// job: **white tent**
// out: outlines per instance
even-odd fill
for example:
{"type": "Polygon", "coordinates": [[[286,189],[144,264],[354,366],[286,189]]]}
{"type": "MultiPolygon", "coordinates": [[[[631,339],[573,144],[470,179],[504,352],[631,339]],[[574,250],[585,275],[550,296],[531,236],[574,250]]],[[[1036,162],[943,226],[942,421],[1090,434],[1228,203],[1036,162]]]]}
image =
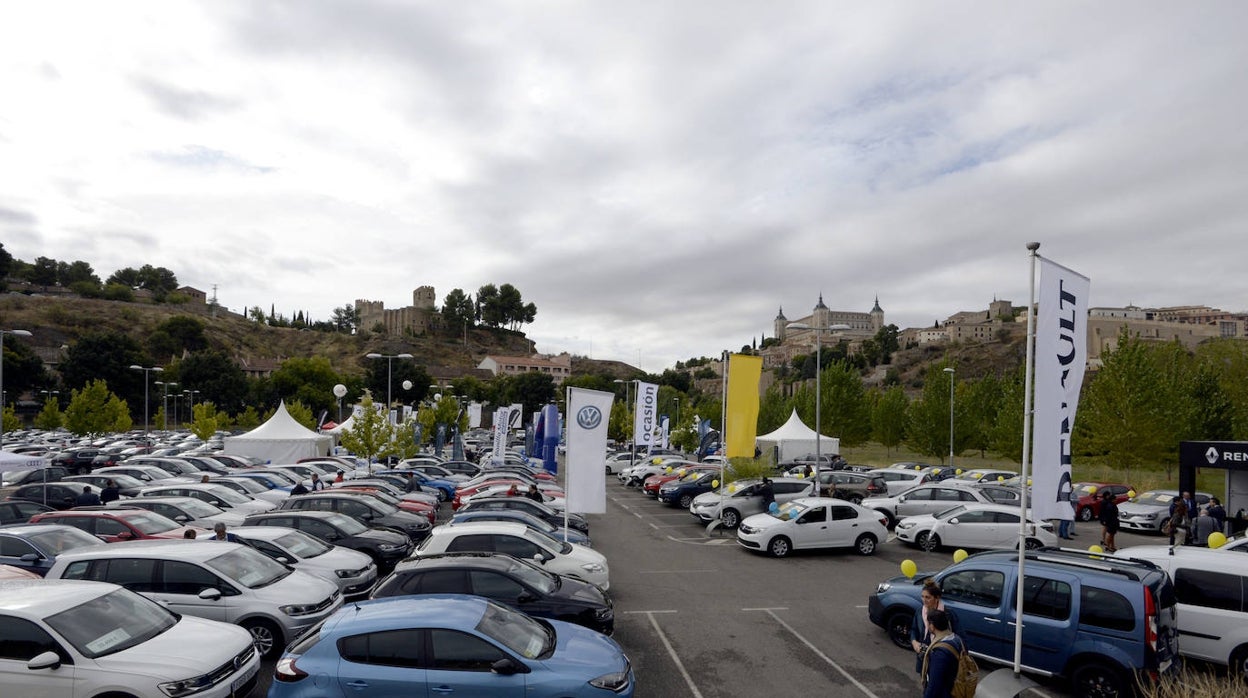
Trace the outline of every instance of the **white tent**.
{"type": "Polygon", "coordinates": [[[21,454],[4,451],[0,451],[0,481],[7,481],[7,478],[2,477],[5,472],[14,472],[32,470],[46,467],[48,461],[40,456],[32,456],[25,454],[21,454]]]}
{"type": "Polygon", "coordinates": [[[796,458],[815,453],[816,447],[816,439],[819,439],[819,448],[821,455],[839,454],[839,438],[817,435],[815,431],[804,424],[794,409],[789,419],[784,425],[772,432],[756,437],[756,444],[765,451],[775,447],[779,449],[778,462],[796,458]]]}
{"type": "Polygon", "coordinates": [[[352,430],[354,426],[354,414],[344,421],[329,429],[322,430],[322,434],[327,434],[332,435],[336,441],[343,432],[348,432],[352,430]]]}
{"type": "Polygon", "coordinates": [[[255,429],[242,435],[224,438],[223,453],[260,458],[272,463],[293,463],[302,458],[324,456],[328,453],[332,440],[330,436],[318,434],[300,424],[288,413],[283,402],[271,418],[255,429]]]}

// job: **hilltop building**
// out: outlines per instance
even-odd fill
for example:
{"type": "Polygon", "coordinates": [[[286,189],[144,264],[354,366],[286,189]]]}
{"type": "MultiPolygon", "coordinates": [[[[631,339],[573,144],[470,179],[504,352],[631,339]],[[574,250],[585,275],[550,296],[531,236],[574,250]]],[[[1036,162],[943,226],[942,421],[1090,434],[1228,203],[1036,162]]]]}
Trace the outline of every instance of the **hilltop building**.
{"type": "Polygon", "coordinates": [[[436,296],[433,286],[421,286],[413,291],[413,302],[411,306],[393,309],[385,309],[384,302],[359,299],[355,300],[355,309],[359,318],[359,327],[364,330],[371,331],[380,324],[388,334],[403,335],[421,335],[430,329],[437,314],[435,308],[436,296]]]}
{"type": "Polygon", "coordinates": [[[535,354],[528,356],[486,356],[476,368],[490,371],[491,375],[517,375],[530,372],[538,372],[550,375],[555,385],[559,385],[571,375],[572,357],[566,351],[556,356],[535,354]]]}
{"type": "Polygon", "coordinates": [[[816,336],[825,347],[847,339],[852,346],[875,335],[885,324],[885,315],[876,296],[874,305],[870,311],[864,312],[833,310],[826,305],[820,292],[817,302],[810,315],[792,320],[785,317],[782,306],[773,323],[775,336],[780,342],[761,350],[765,368],[769,369],[788,364],[793,357],[814,352],[816,347],[816,336]],[[790,327],[795,324],[804,325],[812,329],[801,329],[790,327]],[[829,329],[836,326],[847,326],[848,329],[829,329]]]}

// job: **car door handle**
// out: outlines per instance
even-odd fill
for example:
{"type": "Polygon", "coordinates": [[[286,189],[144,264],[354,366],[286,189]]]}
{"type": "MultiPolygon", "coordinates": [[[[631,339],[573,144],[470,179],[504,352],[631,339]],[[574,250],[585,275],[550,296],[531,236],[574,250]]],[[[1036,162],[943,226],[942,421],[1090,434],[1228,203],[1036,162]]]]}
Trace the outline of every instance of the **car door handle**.
{"type": "Polygon", "coordinates": [[[984,621],[992,623],[997,624],[1001,623],[1001,620],[997,618],[987,617],[983,617],[984,621]]]}
{"type": "Polygon", "coordinates": [[[435,693],[448,694],[452,693],[454,690],[452,687],[443,685],[444,686],[430,687],[429,686],[429,690],[435,692],[435,693]]]}
{"type": "Polygon", "coordinates": [[[349,681],[346,685],[352,688],[361,689],[368,688],[369,686],[368,682],[361,680],[356,680],[354,681],[349,681]]]}

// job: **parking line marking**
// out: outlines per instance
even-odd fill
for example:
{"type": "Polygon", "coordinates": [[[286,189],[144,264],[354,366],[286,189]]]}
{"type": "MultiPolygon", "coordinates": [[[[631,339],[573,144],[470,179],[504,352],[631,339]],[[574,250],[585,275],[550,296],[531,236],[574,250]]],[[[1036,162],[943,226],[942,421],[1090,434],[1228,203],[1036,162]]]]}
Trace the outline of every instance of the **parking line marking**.
{"type": "Polygon", "coordinates": [[[819,657],[835,669],[854,685],[870,698],[880,698],[856,679],[832,659],[826,655],[813,644],[768,608],[762,610],[769,615],[778,623],[809,648],[819,657]]]}
{"type": "Polygon", "coordinates": [[[759,608],[742,608],[741,611],[761,611],[784,610],[788,610],[788,607],[761,607],[759,608]]]}
{"type": "Polygon", "coordinates": [[[637,573],[644,574],[666,574],[671,573],[675,574],[688,573],[712,573],[719,572],[719,570],[711,569],[696,569],[692,570],[642,570],[637,573]]]}
{"type": "Polygon", "coordinates": [[[676,610],[649,610],[645,611],[625,611],[624,614],[674,614],[679,612],[676,610]]]}
{"type": "Polygon", "coordinates": [[[694,698],[703,698],[703,697],[669,641],[659,626],[653,614],[649,612],[646,614],[659,637],[689,688],[694,698]]]}

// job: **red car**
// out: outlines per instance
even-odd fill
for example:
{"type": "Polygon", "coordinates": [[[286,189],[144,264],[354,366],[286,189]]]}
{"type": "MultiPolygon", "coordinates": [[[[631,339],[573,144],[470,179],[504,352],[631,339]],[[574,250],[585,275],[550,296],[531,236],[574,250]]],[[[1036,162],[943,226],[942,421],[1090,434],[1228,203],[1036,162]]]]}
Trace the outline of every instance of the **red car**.
{"type": "Polygon", "coordinates": [[[363,485],[352,485],[348,483],[334,487],[334,491],[340,490],[356,492],[373,496],[402,510],[423,516],[429,520],[431,524],[436,523],[436,507],[423,502],[399,498],[379,487],[363,485]]]}
{"type": "MultiPolygon", "coordinates": [[[[458,489],[452,501],[452,510],[457,510],[468,498],[485,493],[491,493],[495,496],[508,496],[511,487],[515,486],[515,494],[510,496],[524,497],[530,484],[518,481],[512,482],[505,482],[491,481],[467,488],[458,489]]],[[[560,499],[564,498],[564,492],[556,487],[539,485],[539,490],[543,496],[543,502],[548,502],[555,499],[560,499]]]]}
{"type": "Polygon", "coordinates": [[[1114,500],[1117,505],[1129,500],[1128,492],[1135,492],[1134,488],[1128,484],[1095,482],[1080,482],[1074,483],[1073,488],[1079,495],[1076,513],[1076,519],[1080,521],[1090,521],[1098,519],[1102,500],[1103,492],[1107,489],[1114,494],[1114,500]]]}
{"type": "Polygon", "coordinates": [[[711,470],[719,471],[719,465],[707,465],[705,466],[688,466],[675,469],[670,473],[664,473],[647,477],[643,484],[643,490],[648,496],[657,498],[660,487],[665,483],[669,482],[685,475],[691,472],[701,472],[711,470]]]}
{"type": "Polygon", "coordinates": [[[207,529],[182,525],[164,516],[142,509],[110,509],[104,510],[71,510],[48,512],[31,517],[30,523],[41,523],[69,525],[96,536],[109,543],[132,540],[153,539],[178,539],[186,537],[187,531],[194,531],[197,537],[209,537],[214,533],[207,529]]]}

